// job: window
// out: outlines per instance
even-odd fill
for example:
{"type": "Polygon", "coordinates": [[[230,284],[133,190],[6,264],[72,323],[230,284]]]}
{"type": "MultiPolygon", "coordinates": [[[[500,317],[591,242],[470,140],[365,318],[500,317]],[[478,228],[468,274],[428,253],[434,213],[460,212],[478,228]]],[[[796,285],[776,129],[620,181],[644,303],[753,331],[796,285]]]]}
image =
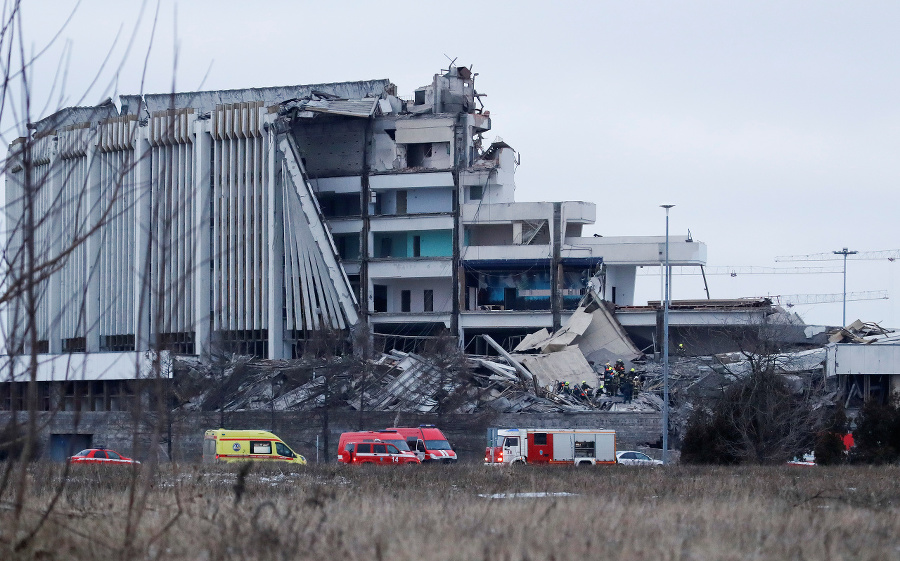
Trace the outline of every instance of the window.
{"type": "Polygon", "coordinates": [[[401,215],[405,215],[407,212],[407,191],[403,190],[398,190],[396,193],[396,214],[401,215]]]}
{"type": "Polygon", "coordinates": [[[426,440],[425,444],[428,450],[452,450],[452,448],[447,440],[426,440]]]}
{"type": "Polygon", "coordinates": [[[377,313],[380,312],[387,312],[387,286],[375,284],[373,287],[373,301],[374,307],[373,311],[377,313]]]}
{"type": "Polygon", "coordinates": [[[392,256],[392,238],[387,236],[381,238],[380,254],[378,257],[386,258],[392,256]]]}
{"type": "Polygon", "coordinates": [[[385,454],[387,453],[385,444],[375,444],[371,445],[373,448],[373,453],[380,454],[385,454]]]}
{"type": "Polygon", "coordinates": [[[411,449],[410,448],[405,441],[401,440],[389,440],[387,442],[397,447],[399,450],[404,451],[408,451],[411,449]]]}
{"type": "Polygon", "coordinates": [[[516,288],[505,287],[504,290],[504,308],[507,310],[515,310],[516,308],[517,292],[516,288]]]}
{"type": "Polygon", "coordinates": [[[483,196],[483,185],[474,185],[470,187],[470,191],[469,196],[470,200],[481,200],[483,196]]]}
{"type": "Polygon", "coordinates": [[[518,437],[508,437],[505,439],[504,446],[507,447],[517,447],[518,445],[518,437]]]}
{"type": "Polygon", "coordinates": [[[276,453],[281,456],[288,457],[294,457],[294,453],[292,451],[288,446],[281,442],[275,442],[276,449],[276,453]]]}
{"type": "Polygon", "coordinates": [[[363,453],[366,454],[372,453],[372,444],[365,443],[361,443],[357,445],[357,454],[363,453]]]}
{"type": "Polygon", "coordinates": [[[424,292],[424,312],[434,312],[433,308],[434,296],[433,290],[427,288],[424,292]]]}
{"type": "Polygon", "coordinates": [[[95,451],[92,457],[96,459],[107,459],[108,456],[107,456],[106,452],[101,450],[96,450],[98,451],[95,451]]]}
{"type": "Polygon", "coordinates": [[[251,454],[271,454],[272,450],[272,445],[271,441],[251,441],[250,446],[251,454]]]}
{"type": "Polygon", "coordinates": [[[413,257],[421,257],[421,236],[415,235],[413,238],[413,257]]]}
{"type": "Polygon", "coordinates": [[[534,433],[534,445],[547,445],[548,441],[546,433],[534,433]]]}
{"type": "Polygon", "coordinates": [[[390,444],[387,444],[387,453],[390,454],[400,454],[400,452],[398,448],[390,444]]]}
{"type": "Polygon", "coordinates": [[[411,312],[411,290],[401,290],[401,312],[411,312]]]}
{"type": "Polygon", "coordinates": [[[115,460],[121,459],[120,455],[113,451],[107,451],[107,453],[110,459],[117,459],[115,460]]]}

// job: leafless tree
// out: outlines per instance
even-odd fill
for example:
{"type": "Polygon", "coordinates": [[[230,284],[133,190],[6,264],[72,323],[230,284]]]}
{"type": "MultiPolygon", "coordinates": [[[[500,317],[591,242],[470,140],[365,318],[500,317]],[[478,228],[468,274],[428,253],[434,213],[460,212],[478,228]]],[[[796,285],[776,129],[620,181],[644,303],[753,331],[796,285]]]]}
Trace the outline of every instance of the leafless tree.
{"type": "MultiPolygon", "coordinates": [[[[103,229],[128,209],[127,177],[137,162],[125,160],[107,177],[102,194],[90,193],[87,176],[61,158],[51,157],[53,133],[68,132],[77,150],[91,141],[89,128],[69,127],[65,111],[54,111],[53,95],[59,94],[59,105],[66,99],[61,84],[45,103],[36,100],[31,78],[62,32],[35,53],[27,52],[28,41],[20,1],[10,1],[0,7],[0,119],[5,125],[0,141],[11,146],[1,169],[14,187],[7,190],[4,236],[1,257],[0,309],[8,316],[2,331],[6,353],[2,367],[6,388],[25,388],[23,399],[8,398],[13,410],[3,416],[8,420],[0,447],[12,451],[0,467],[0,498],[8,515],[0,527],[0,545],[7,559],[33,546],[33,540],[52,515],[68,483],[69,463],[65,465],[49,500],[31,503],[34,482],[30,476],[31,460],[39,454],[40,435],[59,412],[59,404],[53,395],[42,395],[38,380],[40,356],[48,351],[45,332],[48,324],[59,324],[60,316],[49,317],[45,306],[51,292],[47,283],[77,259],[86,276],[65,286],[71,302],[62,302],[58,308],[73,310],[80,330],[87,330],[86,295],[97,274],[97,263],[84,248],[110,234],[103,229]],[[52,115],[36,122],[36,115],[52,115]]],[[[147,446],[152,452],[140,471],[132,470],[125,537],[120,545],[123,553],[139,546],[134,539],[140,526],[157,465],[155,450],[164,432],[168,391],[162,348],[158,346],[152,351],[149,372],[134,372],[139,394],[131,403],[134,449],[147,446]]],[[[135,30],[123,50],[114,44],[98,67],[90,90],[110,68],[117,75],[134,44],[135,30]]],[[[80,120],[94,122],[117,115],[110,101],[95,107],[78,109],[80,120]]],[[[151,238],[145,247],[130,247],[131,251],[150,253],[150,243],[163,255],[168,247],[151,238]]],[[[77,368],[68,364],[66,380],[78,380],[77,368]]],[[[135,26],[152,23],[155,35],[156,17],[151,20],[139,16],[135,26]]],[[[65,61],[58,61],[58,80],[66,73],[65,61]]],[[[68,100],[66,104],[81,105],[86,94],[68,100]]],[[[80,408],[72,417],[74,433],[80,421],[80,408]]],[[[137,313],[149,309],[150,301],[141,300],[137,313]]],[[[165,325],[159,318],[155,325],[165,325]]]]}

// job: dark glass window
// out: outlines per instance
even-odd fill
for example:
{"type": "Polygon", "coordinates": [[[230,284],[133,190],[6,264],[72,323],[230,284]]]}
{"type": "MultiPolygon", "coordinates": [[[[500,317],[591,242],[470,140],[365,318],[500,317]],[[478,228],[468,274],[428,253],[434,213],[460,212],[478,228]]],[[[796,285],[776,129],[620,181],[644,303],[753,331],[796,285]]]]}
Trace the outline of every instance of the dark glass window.
{"type": "Polygon", "coordinates": [[[411,290],[401,290],[401,312],[411,312],[411,290]]]}

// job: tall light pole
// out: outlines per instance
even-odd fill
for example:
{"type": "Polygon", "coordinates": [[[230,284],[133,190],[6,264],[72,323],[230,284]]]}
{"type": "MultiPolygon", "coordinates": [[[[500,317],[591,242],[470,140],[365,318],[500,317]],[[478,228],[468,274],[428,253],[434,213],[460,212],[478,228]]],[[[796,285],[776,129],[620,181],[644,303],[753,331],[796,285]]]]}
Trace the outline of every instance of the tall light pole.
{"type": "Polygon", "coordinates": [[[676,205],[660,205],[666,211],[665,257],[665,267],[664,271],[665,279],[665,287],[663,303],[663,382],[664,391],[662,415],[662,437],[663,443],[662,460],[664,465],[668,465],[668,436],[669,414],[669,333],[668,316],[670,291],[669,286],[669,210],[676,205]]]}
{"type": "Polygon", "coordinates": [[[846,284],[847,280],[846,274],[847,268],[847,256],[850,255],[857,254],[857,251],[850,251],[845,246],[842,250],[832,252],[837,255],[843,255],[843,304],[842,327],[846,327],[846,298],[847,288],[846,284]]]}

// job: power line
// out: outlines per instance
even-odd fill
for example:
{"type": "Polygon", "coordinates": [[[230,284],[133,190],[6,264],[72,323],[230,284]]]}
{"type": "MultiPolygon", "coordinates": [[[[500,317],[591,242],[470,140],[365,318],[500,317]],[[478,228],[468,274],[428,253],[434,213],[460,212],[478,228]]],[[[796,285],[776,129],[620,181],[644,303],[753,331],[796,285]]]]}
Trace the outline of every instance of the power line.
{"type": "MultiPolygon", "coordinates": [[[[775,257],[775,262],[827,261],[836,260],[842,260],[844,257],[842,250],[837,252],[818,253],[802,255],[782,256],[775,257]]],[[[852,253],[848,252],[846,258],[850,260],[887,260],[892,262],[900,258],[900,250],[884,250],[852,253]]]]}
{"type": "MultiPolygon", "coordinates": [[[[707,275],[727,275],[733,277],[740,275],[761,275],[784,274],[829,274],[842,272],[842,267],[770,267],[743,266],[720,266],[716,267],[707,267],[703,269],[707,275]]],[[[698,266],[677,266],[671,267],[673,275],[694,276],[699,276],[703,274],[698,266]]],[[[640,271],[638,276],[660,276],[658,271],[640,271]]]]}

